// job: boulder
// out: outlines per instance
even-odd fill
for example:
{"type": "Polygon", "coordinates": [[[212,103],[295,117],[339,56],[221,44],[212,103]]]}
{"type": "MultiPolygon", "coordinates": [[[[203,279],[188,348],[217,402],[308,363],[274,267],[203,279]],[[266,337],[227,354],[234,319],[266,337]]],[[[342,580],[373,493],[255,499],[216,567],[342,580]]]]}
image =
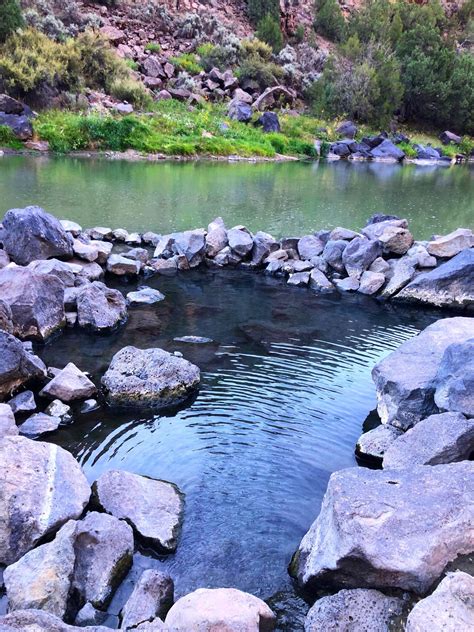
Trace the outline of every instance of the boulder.
{"type": "Polygon", "coordinates": [[[88,236],[93,240],[102,240],[113,241],[113,232],[111,228],[107,227],[94,227],[86,231],[88,236]]]}
{"type": "Polygon", "coordinates": [[[0,111],[0,126],[4,126],[10,128],[16,138],[23,141],[26,141],[32,138],[33,134],[33,129],[30,117],[23,115],[6,114],[0,111]]]}
{"type": "Polygon", "coordinates": [[[0,402],[7,397],[15,390],[33,380],[38,379],[44,379],[46,376],[46,367],[39,358],[26,351],[24,347],[20,341],[12,335],[0,330],[0,402]]]}
{"type": "Polygon", "coordinates": [[[435,379],[445,350],[453,343],[466,341],[474,337],[474,320],[463,317],[457,317],[436,321],[418,335],[404,343],[375,366],[371,373],[376,386],[378,405],[378,412],[383,423],[388,423],[405,430],[431,414],[438,412],[434,399],[435,389],[435,379]]]}
{"type": "Polygon", "coordinates": [[[339,272],[344,272],[344,265],[342,260],[342,256],[344,251],[348,244],[348,241],[341,239],[330,239],[325,245],[321,256],[332,268],[339,272]]]}
{"type": "Polygon", "coordinates": [[[360,234],[354,231],[341,227],[337,227],[330,232],[329,240],[337,241],[340,240],[345,240],[349,241],[356,237],[360,236],[360,234]]]}
{"type": "Polygon", "coordinates": [[[175,254],[184,255],[188,262],[190,268],[197,267],[202,261],[205,252],[206,244],[205,238],[207,233],[202,229],[196,229],[182,232],[174,235],[174,239],[173,250],[175,254]]]}
{"type": "Polygon", "coordinates": [[[106,621],[108,617],[108,614],[95,608],[91,603],[87,602],[78,612],[75,618],[74,624],[82,628],[88,626],[100,625],[106,621]]]}
{"type": "Polygon", "coordinates": [[[47,260],[40,260],[31,262],[27,267],[38,274],[50,274],[57,277],[62,282],[65,287],[73,287],[75,283],[75,274],[81,272],[76,267],[66,262],[55,259],[51,259],[47,260]]]}
{"type": "Polygon", "coordinates": [[[17,436],[19,431],[15,422],[15,418],[11,409],[9,405],[0,403],[0,442],[4,437],[11,436],[17,436]]]}
{"type": "Polygon", "coordinates": [[[389,140],[385,138],[382,142],[375,147],[371,149],[370,154],[373,158],[385,159],[399,161],[403,160],[405,158],[405,154],[402,150],[389,140]]]}
{"type": "Polygon", "coordinates": [[[64,300],[64,285],[57,277],[50,274],[38,274],[30,269],[16,266],[9,266],[0,270],[0,296],[11,308],[14,334],[23,339],[28,338],[44,340],[60,329],[65,325],[64,300]]]}
{"type": "Polygon", "coordinates": [[[376,272],[385,274],[391,270],[391,267],[389,263],[387,263],[383,257],[379,257],[369,266],[368,270],[372,272],[376,272]]]}
{"type": "Polygon", "coordinates": [[[298,272],[290,275],[288,279],[287,284],[295,286],[304,287],[308,285],[310,277],[310,273],[306,271],[304,272],[298,272]]]}
{"type": "Polygon", "coordinates": [[[313,591],[325,586],[391,589],[397,588],[424,594],[442,573],[446,565],[460,555],[472,552],[472,490],[474,482],[474,462],[465,462],[432,467],[422,466],[393,470],[371,470],[367,468],[348,468],[332,474],[322,504],[320,514],[303,539],[291,563],[291,570],[301,586],[313,591]]]}
{"type": "Polygon", "coordinates": [[[280,124],[278,117],[276,113],[267,111],[262,114],[257,121],[257,124],[261,126],[264,132],[269,133],[278,133],[281,131],[280,124]]]}
{"type": "Polygon", "coordinates": [[[48,415],[55,417],[59,417],[62,423],[68,423],[72,418],[71,407],[65,404],[58,399],[54,399],[47,407],[44,412],[48,415]]]}
{"type": "Polygon", "coordinates": [[[318,599],[309,611],[305,620],[305,632],[355,632],[359,631],[382,632],[389,632],[393,618],[401,614],[403,610],[403,600],[396,597],[389,597],[376,590],[370,589],[340,590],[337,594],[318,599]]]}
{"type": "Polygon", "coordinates": [[[440,156],[439,152],[431,146],[425,146],[421,144],[414,144],[413,147],[415,150],[417,159],[424,160],[439,160],[440,156]]]}
{"type": "Polygon", "coordinates": [[[474,302],[474,285],[471,281],[474,277],[474,249],[465,249],[449,261],[434,269],[419,275],[403,288],[396,296],[397,300],[433,305],[439,307],[464,308],[472,306],[474,302]]]}
{"type": "Polygon", "coordinates": [[[353,140],[348,142],[336,142],[331,144],[330,149],[330,153],[341,158],[347,158],[351,153],[351,147],[355,147],[356,144],[353,140]]]}
{"type": "Polygon", "coordinates": [[[8,333],[12,334],[14,330],[12,311],[8,303],[0,299],[0,330],[8,333]]]}
{"type": "Polygon", "coordinates": [[[381,293],[382,297],[388,299],[395,295],[411,281],[415,275],[416,271],[414,265],[414,261],[409,257],[403,257],[400,259],[389,259],[390,269],[387,273],[388,282],[381,293]]]}
{"type": "Polygon", "coordinates": [[[271,252],[278,249],[278,244],[272,235],[259,230],[253,237],[253,247],[251,253],[251,264],[256,267],[261,265],[271,252]]]}
{"type": "Polygon", "coordinates": [[[358,279],[354,276],[349,276],[343,279],[334,279],[334,282],[338,290],[343,291],[358,291],[360,283],[358,279]]]}
{"type": "Polygon", "coordinates": [[[310,288],[318,292],[323,293],[327,293],[335,291],[335,287],[328,279],[323,272],[316,268],[315,268],[310,272],[309,283],[310,288]]]}
{"type": "Polygon", "coordinates": [[[137,261],[144,265],[144,264],[148,263],[150,256],[148,252],[145,248],[138,247],[130,249],[130,250],[121,254],[125,257],[137,261]]]}
{"type": "Polygon", "coordinates": [[[199,632],[211,632],[219,630],[231,632],[270,632],[275,629],[276,621],[275,615],[265,602],[250,594],[231,588],[220,588],[218,589],[199,589],[179,599],[170,610],[165,621],[165,626],[176,632],[188,632],[192,630],[199,630],[199,632]]]}
{"type": "Polygon", "coordinates": [[[90,489],[86,479],[79,465],[72,455],[57,445],[35,441],[22,437],[5,437],[0,443],[0,514],[4,517],[0,523],[0,564],[11,564],[15,562],[42,539],[53,533],[68,520],[78,518],[82,513],[89,500],[90,489]]]}
{"type": "Polygon", "coordinates": [[[92,512],[86,515],[84,519],[76,523],[74,533],[74,545],[75,557],[74,572],[72,580],[72,593],[81,606],[87,602],[92,604],[95,608],[104,609],[108,604],[115,590],[128,572],[132,564],[132,558],[134,550],[134,539],[131,527],[125,522],[107,514],[92,512]]]}
{"type": "Polygon", "coordinates": [[[107,263],[107,272],[120,276],[129,276],[138,275],[140,271],[141,266],[139,261],[134,260],[118,254],[113,254],[108,258],[107,263]]]}
{"type": "Polygon", "coordinates": [[[410,247],[406,254],[413,260],[416,261],[416,266],[419,268],[432,268],[437,266],[437,262],[436,258],[428,253],[427,249],[423,245],[419,243],[415,243],[412,247],[410,247]]]}
{"type": "Polygon", "coordinates": [[[361,274],[360,283],[358,291],[363,294],[368,295],[373,295],[382,287],[385,282],[385,275],[381,273],[377,272],[372,272],[367,270],[361,274]]]}
{"type": "Polygon", "coordinates": [[[357,126],[352,121],[348,120],[341,123],[336,130],[336,133],[346,138],[354,139],[357,133],[357,126]]]}
{"type": "Polygon", "coordinates": [[[148,304],[146,305],[154,304],[161,301],[165,299],[165,296],[159,291],[150,287],[142,286],[135,291],[127,293],[127,301],[131,304],[148,304]]]}
{"type": "Polygon", "coordinates": [[[73,240],[73,251],[74,255],[86,261],[91,262],[95,262],[99,257],[99,249],[97,245],[93,243],[89,240],[84,240],[86,239],[82,237],[73,240]]]}
{"type": "Polygon", "coordinates": [[[3,632],[110,632],[110,628],[101,626],[94,626],[78,627],[66,624],[59,618],[49,613],[39,610],[32,609],[26,610],[14,611],[4,616],[0,616],[0,630],[3,632]]]}
{"type": "Polygon", "coordinates": [[[178,267],[177,266],[177,262],[175,258],[171,258],[169,259],[160,259],[154,260],[151,264],[151,266],[156,273],[167,276],[174,275],[177,271],[178,267]]]}
{"type": "Polygon", "coordinates": [[[401,255],[405,254],[412,245],[414,240],[412,235],[408,229],[408,224],[407,220],[387,220],[366,226],[362,231],[365,236],[373,240],[378,240],[382,243],[384,253],[392,253],[401,255]]]}
{"type": "Polygon", "coordinates": [[[95,394],[97,390],[93,382],[71,362],[70,362],[44,387],[40,393],[41,396],[51,399],[58,399],[64,402],[70,402],[75,400],[86,399],[95,394]]]}
{"type": "Polygon", "coordinates": [[[117,290],[109,288],[99,281],[95,281],[89,285],[85,285],[77,295],[77,305],[78,325],[99,333],[112,330],[124,322],[127,317],[127,306],[126,301],[122,294],[117,290]]]}
{"type": "Polygon", "coordinates": [[[5,215],[3,220],[4,234],[2,239],[5,249],[13,261],[20,265],[26,265],[32,261],[40,259],[48,259],[54,257],[63,257],[68,258],[72,257],[72,240],[59,221],[39,207],[35,206],[30,206],[22,209],[11,209],[5,215]]]}
{"type": "Polygon", "coordinates": [[[82,231],[82,227],[76,222],[68,220],[60,220],[60,223],[65,231],[71,233],[72,237],[77,237],[82,231]]]}
{"type": "Polygon", "coordinates": [[[101,509],[114,516],[125,520],[131,524],[137,535],[146,545],[151,546],[160,552],[168,553],[174,551],[177,545],[177,539],[181,524],[184,507],[183,495],[177,487],[171,483],[118,470],[112,470],[100,476],[93,486],[93,495],[94,501],[101,509]]]}
{"type": "Polygon", "coordinates": [[[454,411],[462,413],[469,417],[474,417],[474,338],[465,342],[455,343],[447,347],[442,357],[434,383],[436,389],[434,397],[435,402],[440,410],[454,411]]]}
{"type": "Polygon", "coordinates": [[[209,257],[214,257],[224,248],[228,245],[227,232],[222,218],[218,218],[209,224],[206,239],[206,255],[209,257]]]}
{"type": "Polygon", "coordinates": [[[7,567],[4,573],[5,586],[9,604],[9,611],[32,609],[43,610],[60,618],[64,618],[67,612],[69,595],[74,571],[75,557],[73,535],[75,527],[74,521],[70,521],[60,529],[55,539],[28,552],[15,563],[7,567]]]}
{"type": "Polygon", "coordinates": [[[321,239],[315,235],[307,235],[299,239],[297,247],[298,253],[301,259],[306,260],[310,260],[311,258],[319,255],[323,252],[325,245],[321,239]]]}
{"type": "Polygon", "coordinates": [[[15,415],[21,415],[30,413],[36,411],[37,407],[33,391],[27,390],[20,393],[11,399],[8,404],[15,415]]]}
{"type": "Polygon", "coordinates": [[[381,462],[385,453],[395,440],[403,434],[403,431],[389,424],[383,424],[362,434],[359,438],[356,445],[356,455],[364,460],[381,462]]]}
{"type": "Polygon", "coordinates": [[[235,99],[230,102],[228,110],[228,116],[231,120],[235,120],[241,122],[247,123],[251,120],[253,112],[251,105],[243,101],[235,100],[235,99]]]}
{"type": "Polygon", "coordinates": [[[428,242],[427,246],[427,250],[430,255],[442,258],[450,258],[455,256],[464,250],[474,246],[474,236],[472,230],[468,229],[460,228],[450,233],[428,242]]]}
{"type": "Polygon", "coordinates": [[[447,145],[451,143],[457,144],[461,143],[462,139],[463,138],[459,136],[452,132],[446,130],[442,132],[439,136],[439,138],[444,145],[447,145]]]}
{"type": "Polygon", "coordinates": [[[4,93],[0,94],[0,112],[7,114],[12,114],[19,115],[23,113],[24,109],[24,105],[19,101],[4,93]]]}
{"type": "Polygon", "coordinates": [[[243,227],[234,227],[227,232],[228,242],[231,249],[240,257],[244,257],[252,251],[254,243],[252,235],[243,227]]]}
{"type": "Polygon", "coordinates": [[[348,243],[342,254],[342,262],[349,276],[359,279],[364,271],[374,262],[374,260],[382,255],[383,247],[381,243],[377,240],[370,240],[364,237],[356,237],[348,243]]]}
{"type": "Polygon", "coordinates": [[[142,573],[134,587],[133,591],[128,599],[121,612],[121,625],[122,629],[134,628],[143,622],[150,621],[157,617],[163,620],[173,604],[174,598],[174,586],[173,581],[170,576],[156,570],[148,569],[142,573]]]}
{"type": "Polygon", "coordinates": [[[406,632],[431,632],[436,629],[445,632],[460,632],[472,629],[474,618],[474,578],[466,572],[458,571],[453,573],[448,573],[433,593],[415,604],[408,616],[405,628],[406,632]]]}
{"type": "Polygon", "coordinates": [[[447,412],[445,413],[432,415],[419,422],[392,443],[385,453],[383,460],[384,469],[392,468],[409,467],[413,465],[435,465],[467,460],[474,450],[474,419],[467,419],[460,413],[447,412]]]}
{"type": "Polygon", "coordinates": [[[24,436],[33,439],[57,430],[61,422],[61,418],[42,413],[38,413],[31,416],[19,426],[19,433],[24,436]]]}

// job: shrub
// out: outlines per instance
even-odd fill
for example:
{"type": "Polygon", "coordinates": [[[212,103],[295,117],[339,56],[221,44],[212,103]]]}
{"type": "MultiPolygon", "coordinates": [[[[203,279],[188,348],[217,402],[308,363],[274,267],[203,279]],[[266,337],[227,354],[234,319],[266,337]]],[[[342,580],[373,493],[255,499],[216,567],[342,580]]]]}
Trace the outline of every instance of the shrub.
{"type": "Polygon", "coordinates": [[[267,43],[272,48],[275,53],[277,53],[283,48],[283,37],[279,23],[276,19],[269,14],[262,18],[258,24],[257,31],[257,35],[259,39],[267,43]]]}
{"type": "Polygon", "coordinates": [[[78,36],[74,43],[74,47],[80,59],[81,67],[81,74],[85,85],[90,88],[108,91],[111,82],[121,79],[126,79],[130,77],[130,72],[125,61],[117,56],[110,46],[107,40],[98,34],[91,32],[86,32],[78,36]]]}
{"type": "Polygon", "coordinates": [[[109,87],[109,91],[111,95],[118,99],[132,104],[138,108],[143,109],[151,105],[152,100],[146,88],[139,82],[132,78],[126,78],[124,79],[116,79],[111,82],[109,87]]]}
{"type": "Polygon", "coordinates": [[[145,50],[150,52],[153,53],[160,53],[161,51],[161,46],[159,43],[155,42],[150,42],[146,44],[145,49],[145,50]]]}
{"type": "Polygon", "coordinates": [[[237,69],[236,74],[242,84],[249,81],[254,81],[259,85],[260,89],[266,89],[266,88],[280,83],[284,75],[284,71],[282,67],[274,63],[262,61],[261,59],[255,58],[249,58],[241,64],[241,66],[237,69]]]}
{"type": "Polygon", "coordinates": [[[242,59],[256,58],[265,61],[270,61],[272,54],[272,49],[267,43],[263,42],[257,38],[253,38],[251,39],[246,39],[242,40],[241,45],[242,59]]]}
{"type": "Polygon", "coordinates": [[[0,5],[0,43],[4,42],[10,34],[23,26],[24,22],[19,4],[18,4],[17,0],[1,0],[0,5]]]}
{"type": "Polygon", "coordinates": [[[138,64],[135,60],[126,58],[128,59],[124,59],[124,62],[127,67],[134,71],[138,70],[139,65],[138,64]]]}
{"type": "Polygon", "coordinates": [[[196,55],[192,53],[184,53],[177,57],[170,58],[170,62],[177,67],[193,75],[199,74],[203,69],[199,64],[196,55]]]}
{"type": "Polygon", "coordinates": [[[346,28],[346,24],[338,3],[337,0],[316,0],[315,6],[316,14],[314,25],[315,30],[322,35],[325,36],[334,41],[339,41],[343,40],[346,28]]]}
{"type": "Polygon", "coordinates": [[[39,30],[52,39],[59,41],[64,41],[68,37],[75,37],[78,33],[83,31],[89,27],[100,27],[100,19],[94,13],[84,13],[76,0],[21,0],[22,7],[24,8],[24,15],[26,23],[30,26],[39,30]]]}
{"type": "Polygon", "coordinates": [[[204,43],[198,46],[197,50],[200,60],[200,65],[208,72],[214,67],[224,70],[226,69],[235,62],[235,51],[232,49],[210,43],[204,43]]]}
{"type": "Polygon", "coordinates": [[[14,149],[21,149],[23,146],[22,142],[18,140],[15,136],[13,132],[9,127],[0,124],[0,147],[8,147],[14,149]]]}
{"type": "Polygon", "coordinates": [[[294,39],[296,43],[302,43],[304,39],[305,35],[305,30],[304,25],[301,24],[297,26],[297,27],[294,34],[294,39]]]}
{"type": "Polygon", "coordinates": [[[279,20],[280,10],[279,0],[247,0],[249,16],[254,25],[258,24],[261,19],[268,15],[272,16],[274,19],[279,20]]]}

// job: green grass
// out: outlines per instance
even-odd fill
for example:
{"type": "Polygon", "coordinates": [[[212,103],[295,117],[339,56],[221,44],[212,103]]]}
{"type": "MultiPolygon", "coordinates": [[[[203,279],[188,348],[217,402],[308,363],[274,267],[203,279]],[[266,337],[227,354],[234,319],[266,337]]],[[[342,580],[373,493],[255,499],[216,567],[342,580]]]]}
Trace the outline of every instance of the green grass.
{"type": "Polygon", "coordinates": [[[7,148],[17,150],[24,148],[22,142],[17,139],[10,128],[4,125],[0,125],[0,148],[7,148]]]}

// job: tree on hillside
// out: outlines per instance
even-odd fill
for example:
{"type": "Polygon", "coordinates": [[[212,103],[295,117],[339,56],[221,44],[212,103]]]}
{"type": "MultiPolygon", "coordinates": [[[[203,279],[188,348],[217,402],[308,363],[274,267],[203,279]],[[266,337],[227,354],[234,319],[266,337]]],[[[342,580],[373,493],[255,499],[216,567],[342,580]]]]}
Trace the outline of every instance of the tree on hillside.
{"type": "Polygon", "coordinates": [[[24,22],[20,7],[17,0],[0,0],[0,43],[3,43],[9,35],[24,25],[24,22]]]}

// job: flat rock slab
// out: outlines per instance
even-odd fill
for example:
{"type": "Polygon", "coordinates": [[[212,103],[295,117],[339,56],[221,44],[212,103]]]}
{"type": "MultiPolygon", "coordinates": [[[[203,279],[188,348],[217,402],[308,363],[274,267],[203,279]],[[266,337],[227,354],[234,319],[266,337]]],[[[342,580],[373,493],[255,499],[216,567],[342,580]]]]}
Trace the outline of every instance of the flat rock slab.
{"type": "Polygon", "coordinates": [[[266,603],[254,596],[233,588],[222,588],[218,589],[199,589],[179,599],[170,610],[165,621],[165,627],[177,632],[189,632],[194,629],[200,632],[213,632],[220,630],[227,632],[270,632],[275,629],[276,617],[266,603]]]}
{"type": "Polygon", "coordinates": [[[309,611],[305,621],[305,632],[389,632],[392,619],[403,611],[403,602],[401,598],[389,597],[376,590],[370,589],[354,589],[352,590],[341,590],[335,595],[324,597],[316,601],[309,611]]]}
{"type": "Polygon", "coordinates": [[[447,413],[433,415],[419,422],[390,445],[385,453],[383,460],[384,469],[392,468],[409,467],[413,465],[434,465],[450,463],[468,459],[474,449],[474,419],[467,419],[461,413],[445,412],[447,413]]]}
{"type": "Polygon", "coordinates": [[[130,304],[145,304],[150,305],[161,301],[165,299],[165,296],[159,291],[155,289],[147,287],[140,287],[137,291],[129,292],[127,295],[127,299],[130,304]]]}
{"type": "Polygon", "coordinates": [[[0,618],[0,631],[3,632],[110,632],[110,628],[102,626],[93,626],[79,627],[66,624],[59,618],[46,612],[39,610],[32,609],[30,610],[21,610],[10,613],[0,618]]]}
{"type": "Polygon", "coordinates": [[[144,622],[151,621],[157,617],[163,620],[173,604],[174,598],[174,586],[173,581],[170,576],[153,569],[146,569],[141,575],[124,607],[121,612],[121,627],[124,629],[135,627],[144,622]]]}
{"type": "Polygon", "coordinates": [[[43,435],[57,430],[61,423],[61,419],[59,417],[53,416],[43,413],[37,413],[28,418],[25,422],[20,425],[18,429],[20,434],[29,438],[37,438],[43,435]]]}
{"type": "Polygon", "coordinates": [[[299,584],[312,591],[326,586],[344,588],[398,588],[424,594],[441,574],[446,565],[460,555],[474,551],[472,528],[474,517],[474,463],[465,461],[448,465],[428,466],[416,466],[405,469],[376,471],[363,468],[349,468],[335,473],[331,476],[319,515],[303,539],[290,567],[299,584]]]}
{"type": "Polygon", "coordinates": [[[467,632],[473,629],[474,617],[474,577],[464,572],[458,571],[447,575],[432,594],[416,604],[408,616],[406,627],[406,632],[432,632],[439,629],[445,632],[467,632]]]}
{"type": "Polygon", "coordinates": [[[102,383],[108,404],[116,406],[141,406],[158,408],[178,405],[187,399],[198,387],[200,380],[200,372],[198,368],[186,360],[175,356],[159,348],[155,348],[142,350],[132,346],[126,346],[113,356],[110,366],[102,379],[102,383]]]}
{"type": "Polygon", "coordinates": [[[394,298],[401,301],[426,304],[439,307],[470,308],[474,305],[474,284],[472,280],[474,276],[474,249],[470,248],[462,251],[447,262],[428,272],[422,273],[404,287],[394,298]]]}
{"type": "Polygon", "coordinates": [[[466,341],[474,337],[474,319],[463,317],[457,317],[436,321],[418,335],[404,343],[397,349],[376,365],[372,371],[372,377],[376,385],[378,405],[378,412],[383,423],[389,423],[403,429],[407,429],[425,417],[438,412],[434,399],[435,387],[434,381],[445,350],[452,344],[466,341]]]}
{"type": "Polygon", "coordinates": [[[31,440],[23,437],[5,437],[0,443],[0,517],[0,564],[12,564],[34,546],[44,537],[53,533],[68,520],[78,518],[82,513],[90,498],[90,488],[80,466],[70,453],[55,445],[31,440]]]}
{"type": "Polygon", "coordinates": [[[176,485],[168,482],[150,478],[119,470],[112,470],[102,475],[93,485],[94,502],[108,513],[125,520],[133,527],[137,535],[145,543],[162,552],[171,552],[176,549],[178,536],[182,519],[184,507],[184,497],[176,485]]]}
{"type": "Polygon", "coordinates": [[[381,462],[388,448],[392,445],[395,440],[403,434],[403,431],[389,424],[383,424],[361,435],[356,444],[356,454],[362,459],[375,460],[381,462]]]}
{"type": "Polygon", "coordinates": [[[191,336],[186,336],[176,337],[172,340],[179,343],[194,344],[209,344],[214,342],[213,339],[205,337],[198,336],[194,336],[190,335],[191,336]]]}
{"type": "Polygon", "coordinates": [[[89,398],[97,392],[96,386],[77,366],[70,362],[44,387],[40,393],[41,396],[51,399],[58,399],[64,402],[69,402],[89,398]]]}

